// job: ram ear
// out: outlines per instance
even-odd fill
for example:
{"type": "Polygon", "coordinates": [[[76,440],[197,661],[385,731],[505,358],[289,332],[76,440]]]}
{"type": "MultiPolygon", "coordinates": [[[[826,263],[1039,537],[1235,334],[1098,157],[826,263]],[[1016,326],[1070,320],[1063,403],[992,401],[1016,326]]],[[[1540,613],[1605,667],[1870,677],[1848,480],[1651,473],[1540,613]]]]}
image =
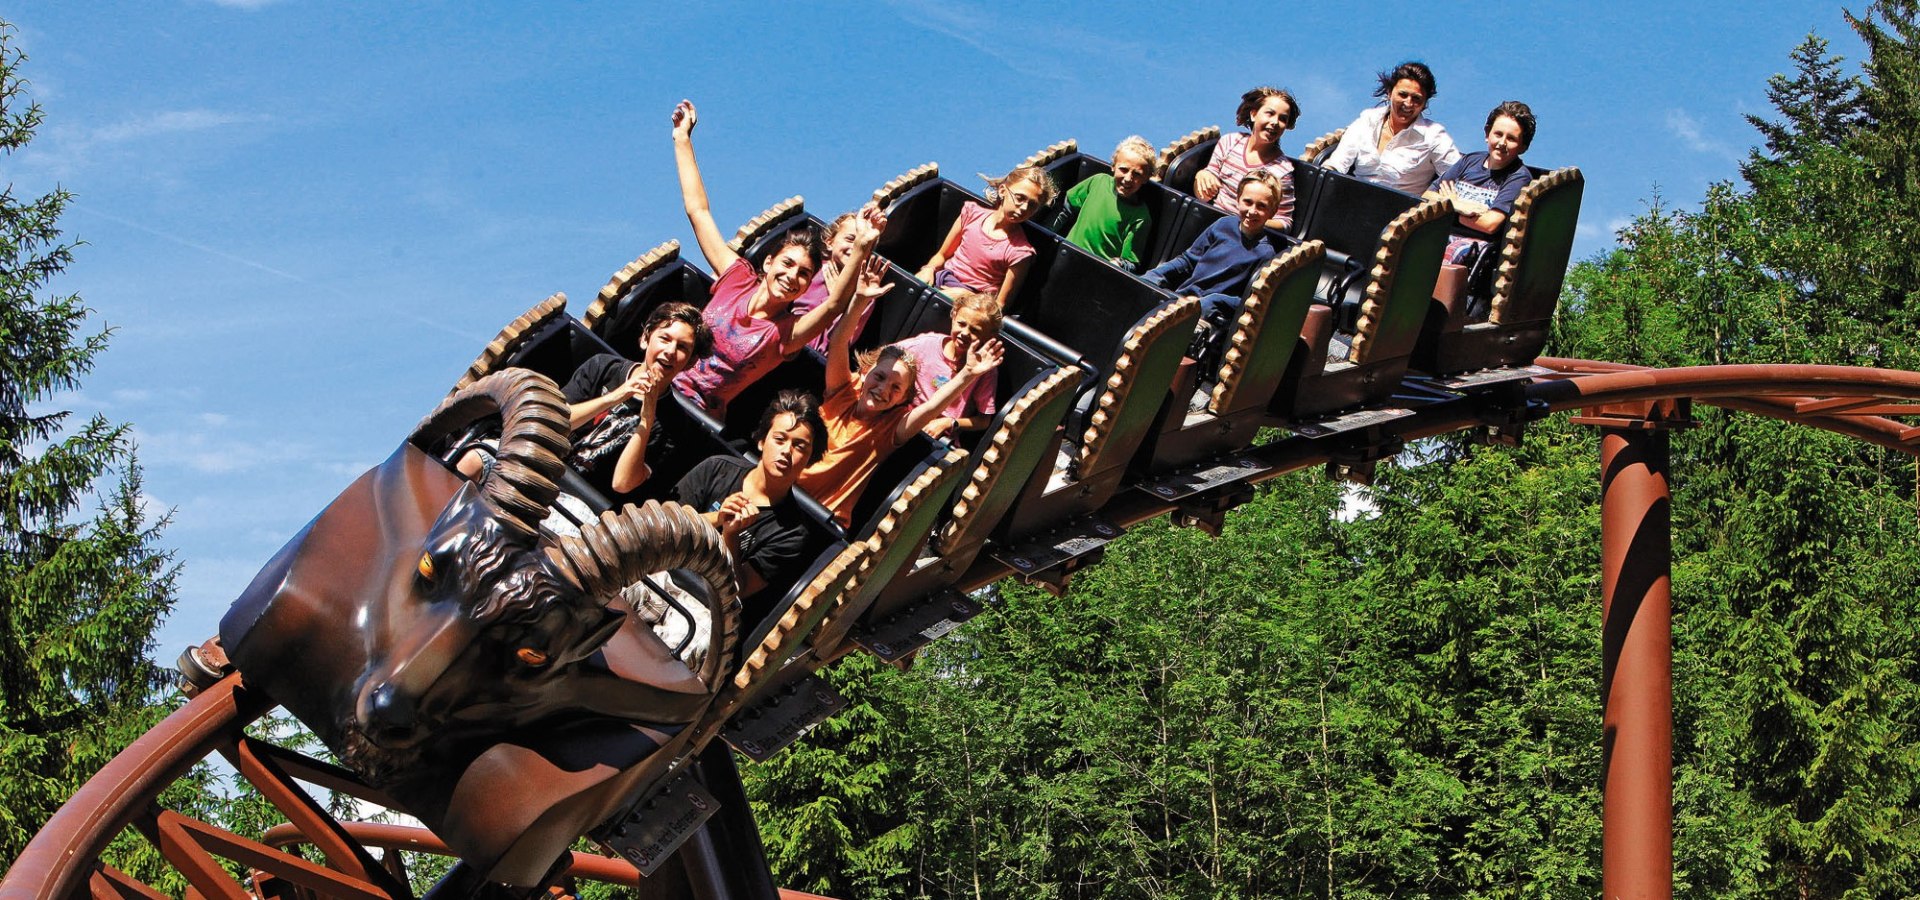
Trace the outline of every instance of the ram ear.
{"type": "Polygon", "coordinates": [[[606,644],[617,633],[629,617],[622,612],[613,608],[601,607],[598,612],[602,617],[600,621],[594,624],[583,637],[565,656],[565,663],[577,662],[590,656],[606,644]]]}

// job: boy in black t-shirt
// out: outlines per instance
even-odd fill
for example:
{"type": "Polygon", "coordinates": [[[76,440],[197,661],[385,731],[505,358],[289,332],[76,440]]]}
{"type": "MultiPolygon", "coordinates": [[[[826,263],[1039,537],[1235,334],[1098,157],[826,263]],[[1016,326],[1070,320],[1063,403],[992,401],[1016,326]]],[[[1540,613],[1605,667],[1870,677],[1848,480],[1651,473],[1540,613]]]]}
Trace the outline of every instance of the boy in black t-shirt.
{"type": "MultiPolygon", "coordinates": [[[[568,403],[572,448],[565,461],[609,501],[616,504],[659,473],[668,484],[685,470],[686,463],[674,464],[676,446],[670,429],[660,427],[661,400],[673,379],[696,360],[712,353],[712,334],[696,307],[674,301],[655,308],[642,325],[640,342],[641,360],[637,363],[615,353],[596,354],[578,366],[561,391],[568,403]]],[[[467,478],[477,477],[492,452],[479,448],[462,456],[457,468],[467,478]]]]}
{"type": "Polygon", "coordinates": [[[693,468],[675,487],[672,498],[695,509],[720,532],[732,554],[743,600],[743,628],[750,631],[786,593],[812,555],[806,518],[791,493],[799,473],[822,454],[827,433],[813,396],[800,391],[781,391],[765,411],[753,436],[760,456],[757,464],[726,455],[710,457],[693,468]]]}

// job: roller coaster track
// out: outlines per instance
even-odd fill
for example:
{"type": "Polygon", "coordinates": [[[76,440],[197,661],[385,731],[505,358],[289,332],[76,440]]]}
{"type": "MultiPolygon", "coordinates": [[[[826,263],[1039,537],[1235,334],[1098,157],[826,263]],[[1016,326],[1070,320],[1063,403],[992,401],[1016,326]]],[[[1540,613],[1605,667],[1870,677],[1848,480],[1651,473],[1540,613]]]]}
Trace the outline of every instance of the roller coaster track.
{"type": "MultiPolygon", "coordinates": [[[[275,706],[234,674],[205,690],[121,753],[78,791],[17,859],[0,887],[0,900],[70,897],[156,897],[162,895],[99,860],[104,847],[128,826],[151,840],[201,897],[265,897],[291,886],[318,896],[381,898],[411,896],[399,874],[375,859],[370,849],[446,853],[444,845],[422,828],[334,820],[301,786],[301,782],[339,791],[376,806],[393,804],[345,769],[243,734],[243,728],[275,706]],[[223,757],[289,820],[256,839],[232,834],[157,806],[160,793],[195,765],[215,755],[223,757]],[[215,857],[235,861],[253,872],[249,883],[236,881],[215,857]],[[284,849],[300,843],[318,848],[325,864],[312,862],[284,849]]],[[[1619,410],[1646,412],[1668,402],[1689,400],[1828,430],[1909,454],[1920,455],[1920,428],[1894,418],[1920,415],[1920,373],[1823,365],[1736,365],[1659,369],[1585,360],[1541,358],[1537,365],[1551,371],[1528,382],[1498,411],[1526,421],[1565,411],[1611,411],[1628,430],[1636,418],[1619,410]]],[[[1247,448],[1243,456],[1257,466],[1248,483],[1335,461],[1317,441],[1291,437],[1247,448]]],[[[1403,441],[1486,428],[1490,417],[1486,408],[1443,404],[1392,423],[1391,437],[1403,441]]],[[[1122,527],[1181,511],[1180,503],[1160,501],[1148,490],[1120,492],[1101,514],[1122,527]]],[[[639,873],[624,860],[575,853],[564,870],[574,878],[638,885],[639,873]]],[[[1019,572],[988,557],[957,582],[960,589],[976,588],[1019,572]]]]}

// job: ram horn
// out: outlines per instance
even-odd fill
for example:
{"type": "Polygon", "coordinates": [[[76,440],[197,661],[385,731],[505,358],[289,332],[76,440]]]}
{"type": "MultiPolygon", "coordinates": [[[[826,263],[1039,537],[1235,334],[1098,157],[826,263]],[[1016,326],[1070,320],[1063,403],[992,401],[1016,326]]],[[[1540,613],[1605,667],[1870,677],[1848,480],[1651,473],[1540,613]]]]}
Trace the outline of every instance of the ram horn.
{"type": "Polygon", "coordinates": [[[505,530],[531,540],[558,493],[557,481],[563,469],[563,459],[570,449],[568,404],[549,378],[525,369],[507,369],[482,378],[452,394],[416,428],[411,439],[417,446],[429,447],[484,417],[498,415],[503,422],[494,464],[478,485],[479,494],[505,530]]]}
{"type": "Polygon", "coordinates": [[[706,684],[717,684],[718,667],[732,656],[738,637],[739,601],[732,560],[718,532],[691,509],[680,504],[649,501],[642,507],[627,505],[584,524],[578,537],[568,536],[558,541],[558,555],[592,602],[603,602],[650,573],[684,568],[708,584],[707,601],[713,627],[715,652],[707,654],[709,672],[700,673],[706,684]]]}

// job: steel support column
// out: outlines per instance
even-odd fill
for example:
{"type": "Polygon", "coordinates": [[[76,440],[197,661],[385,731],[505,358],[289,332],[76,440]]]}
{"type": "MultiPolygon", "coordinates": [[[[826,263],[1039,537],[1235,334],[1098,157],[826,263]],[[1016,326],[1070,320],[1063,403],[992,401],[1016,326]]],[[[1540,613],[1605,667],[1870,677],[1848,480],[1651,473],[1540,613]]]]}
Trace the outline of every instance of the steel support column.
{"type": "Polygon", "coordinates": [[[1610,900],[1668,900],[1672,897],[1672,795],[1671,554],[1668,428],[1685,422],[1684,406],[1661,402],[1610,406],[1575,420],[1601,427],[1603,656],[1603,825],[1602,896],[1610,900]]]}

